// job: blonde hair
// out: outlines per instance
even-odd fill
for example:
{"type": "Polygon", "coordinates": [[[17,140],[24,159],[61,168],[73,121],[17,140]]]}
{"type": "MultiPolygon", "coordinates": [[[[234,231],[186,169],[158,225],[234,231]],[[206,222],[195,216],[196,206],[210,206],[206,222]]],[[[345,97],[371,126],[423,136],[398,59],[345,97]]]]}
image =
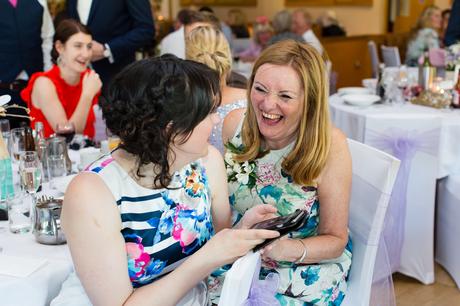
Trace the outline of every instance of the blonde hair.
{"type": "MultiPolygon", "coordinates": [[[[294,182],[300,185],[308,185],[315,184],[315,179],[319,176],[325,165],[329,153],[331,129],[328,106],[328,85],[327,74],[324,62],[319,53],[310,45],[290,40],[283,40],[265,49],[255,63],[249,82],[249,90],[253,85],[255,76],[259,68],[266,63],[292,67],[300,77],[304,91],[303,114],[299,122],[298,135],[293,148],[282,162],[282,167],[285,172],[292,176],[294,182]]],[[[235,156],[236,161],[251,161],[268,152],[261,152],[263,137],[259,131],[255,112],[251,102],[249,102],[241,133],[244,149],[243,153],[235,156]]],[[[250,93],[248,93],[248,101],[250,101],[250,93]]]]}
{"type": "Polygon", "coordinates": [[[187,59],[202,63],[217,71],[221,77],[226,75],[230,70],[232,66],[232,58],[229,45],[224,35],[221,31],[210,26],[200,26],[191,31],[186,40],[186,59],[187,59]]]}
{"type": "Polygon", "coordinates": [[[418,19],[415,28],[418,30],[425,28],[432,28],[431,19],[431,17],[435,11],[437,11],[441,12],[440,8],[434,5],[429,5],[423,10],[418,19]]]}

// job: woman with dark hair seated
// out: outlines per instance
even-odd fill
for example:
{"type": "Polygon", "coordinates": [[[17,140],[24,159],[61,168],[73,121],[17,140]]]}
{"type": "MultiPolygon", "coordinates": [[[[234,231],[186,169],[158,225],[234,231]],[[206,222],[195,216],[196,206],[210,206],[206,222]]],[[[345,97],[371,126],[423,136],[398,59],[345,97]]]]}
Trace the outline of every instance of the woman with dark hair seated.
{"type": "Polygon", "coordinates": [[[132,63],[115,77],[108,91],[107,100],[100,103],[108,128],[122,140],[117,149],[95,162],[73,180],[67,189],[62,214],[62,221],[76,270],[64,283],[60,294],[50,305],[90,305],[207,305],[206,284],[202,281],[216,268],[234,261],[265,239],[277,237],[279,233],[272,231],[248,229],[254,223],[273,216],[276,209],[267,207],[249,212],[240,224],[241,229],[222,230],[231,224],[224,164],[219,152],[207,143],[212,127],[219,120],[215,110],[220,102],[220,87],[218,74],[202,64],[168,55],[132,63]]]}
{"type": "Polygon", "coordinates": [[[97,103],[102,83],[97,73],[89,68],[92,52],[92,37],[88,29],[77,21],[69,19],[60,22],[54,37],[54,47],[52,51],[52,57],[55,64],[48,72],[40,72],[33,74],[27,86],[21,93],[21,97],[28,105],[32,119],[30,126],[34,127],[36,121],[44,122],[44,136],[48,137],[55,132],[58,124],[73,123],[76,133],[85,134],[91,138],[95,135],[94,125],[95,117],[91,107],[97,103]]]}

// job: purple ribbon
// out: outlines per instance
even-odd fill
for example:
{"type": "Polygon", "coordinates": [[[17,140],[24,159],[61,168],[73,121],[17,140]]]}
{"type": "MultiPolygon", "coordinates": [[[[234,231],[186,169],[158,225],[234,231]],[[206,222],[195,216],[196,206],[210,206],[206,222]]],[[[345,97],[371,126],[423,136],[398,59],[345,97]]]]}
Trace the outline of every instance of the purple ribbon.
{"type": "MultiPolygon", "coordinates": [[[[398,128],[390,128],[381,133],[374,131],[369,131],[365,142],[370,145],[394,156],[401,161],[400,168],[394,186],[389,205],[385,219],[385,223],[382,237],[387,248],[388,254],[388,260],[391,267],[391,272],[395,272],[400,267],[401,251],[404,240],[404,227],[406,215],[408,181],[412,160],[418,150],[431,155],[437,155],[439,140],[439,129],[421,132],[414,130],[406,130],[398,128]]],[[[375,277],[384,279],[387,275],[376,273],[375,277]]],[[[378,261],[375,266],[378,267],[378,261]]]]}
{"type": "Polygon", "coordinates": [[[258,273],[256,273],[252,283],[248,298],[242,306],[267,306],[280,305],[278,300],[275,297],[279,285],[280,279],[278,273],[270,273],[266,276],[265,280],[258,280],[258,273]]]}

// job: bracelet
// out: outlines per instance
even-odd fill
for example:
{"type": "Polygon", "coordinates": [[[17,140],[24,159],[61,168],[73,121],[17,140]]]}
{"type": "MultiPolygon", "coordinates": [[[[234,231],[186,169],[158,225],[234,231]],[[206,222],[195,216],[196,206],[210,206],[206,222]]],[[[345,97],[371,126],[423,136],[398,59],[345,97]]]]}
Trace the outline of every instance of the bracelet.
{"type": "Polygon", "coordinates": [[[293,262],[295,264],[301,264],[306,257],[307,255],[307,248],[303,240],[301,239],[295,239],[295,240],[300,242],[302,244],[303,248],[303,252],[300,258],[293,262]]]}

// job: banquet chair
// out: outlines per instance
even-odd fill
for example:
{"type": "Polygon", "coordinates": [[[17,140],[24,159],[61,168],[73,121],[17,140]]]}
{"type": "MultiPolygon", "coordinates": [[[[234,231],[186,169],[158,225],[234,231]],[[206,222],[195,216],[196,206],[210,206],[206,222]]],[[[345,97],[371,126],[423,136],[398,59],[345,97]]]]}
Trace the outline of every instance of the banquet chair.
{"type": "Polygon", "coordinates": [[[393,47],[382,45],[381,48],[382,55],[383,61],[386,67],[397,67],[401,66],[401,63],[399,51],[398,47],[395,46],[393,47]]]}
{"type": "Polygon", "coordinates": [[[393,273],[397,271],[414,278],[425,284],[430,284],[434,282],[434,230],[436,181],[438,173],[439,148],[441,128],[441,118],[435,114],[416,114],[412,116],[408,114],[380,113],[366,116],[366,129],[364,133],[364,143],[390,154],[401,160],[401,165],[387,213],[388,225],[384,230],[384,235],[387,239],[389,257],[393,273]]]}
{"type": "Polygon", "coordinates": [[[439,181],[437,192],[437,201],[436,240],[436,252],[435,257],[437,262],[444,267],[454,280],[458,288],[460,288],[460,251],[459,238],[458,238],[460,231],[460,195],[458,191],[460,188],[460,174],[455,175],[451,175],[446,178],[439,181]]]}
{"type": "Polygon", "coordinates": [[[372,75],[373,78],[378,78],[380,60],[379,59],[376,45],[374,41],[372,40],[371,39],[368,43],[368,48],[371,61],[372,75]]]}
{"type": "Polygon", "coordinates": [[[375,263],[386,212],[395,180],[398,172],[400,161],[390,155],[364,144],[348,139],[352,160],[352,185],[349,215],[349,226],[352,238],[353,250],[352,262],[348,280],[348,289],[342,305],[364,306],[370,304],[371,293],[375,263]]]}

